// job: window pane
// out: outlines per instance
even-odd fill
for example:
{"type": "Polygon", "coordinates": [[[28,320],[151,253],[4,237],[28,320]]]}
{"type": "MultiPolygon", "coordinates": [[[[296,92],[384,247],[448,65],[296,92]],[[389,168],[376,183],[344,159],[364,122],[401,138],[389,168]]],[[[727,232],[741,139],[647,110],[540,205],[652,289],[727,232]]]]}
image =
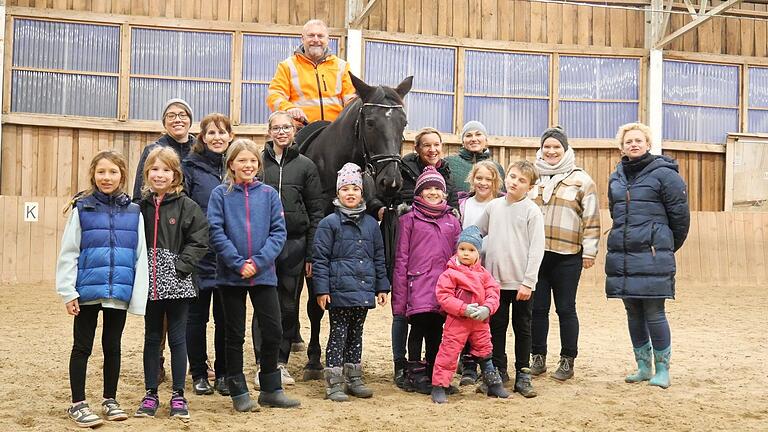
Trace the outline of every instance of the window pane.
{"type": "Polygon", "coordinates": [[[120,27],[110,26],[16,19],[14,25],[13,66],[35,68],[113,73],[119,73],[120,27]]]}
{"type": "Polygon", "coordinates": [[[548,110],[549,104],[548,100],[532,99],[492,98],[465,96],[464,121],[477,120],[483,123],[491,135],[502,135],[528,137],[538,137],[548,124],[548,110]]]}
{"type": "Polygon", "coordinates": [[[638,100],[639,60],[624,58],[598,58],[561,56],[560,60],[559,97],[564,98],[591,99],[638,100]]]}
{"type": "Polygon", "coordinates": [[[138,78],[130,78],[130,117],[133,119],[160,120],[164,103],[171,98],[182,98],[190,104],[194,114],[193,121],[198,121],[208,113],[218,112],[229,116],[230,88],[229,83],[138,78]]]}
{"type": "Polygon", "coordinates": [[[763,68],[749,67],[749,107],[768,107],[768,68],[763,68]]]}
{"type": "Polygon", "coordinates": [[[136,74],[175,77],[184,77],[230,79],[231,73],[231,53],[232,35],[225,33],[191,32],[134,28],[132,32],[131,43],[131,73],[136,74]]]}
{"type": "Polygon", "coordinates": [[[638,120],[638,103],[581,102],[563,101],[560,104],[559,119],[567,134],[574,138],[613,138],[621,125],[638,120]]]}
{"type": "Polygon", "coordinates": [[[716,65],[674,61],[663,61],[663,101],[679,102],[693,104],[723,105],[737,107],[739,103],[739,75],[737,66],[716,65]]]}
{"type": "Polygon", "coordinates": [[[748,119],[749,122],[748,127],[748,131],[754,133],[768,133],[768,111],[760,110],[749,110],[748,119]]]}
{"type": "Polygon", "coordinates": [[[24,71],[15,70],[12,74],[12,93],[11,110],[15,112],[22,112],[100,117],[117,117],[118,77],[24,71]]]}
{"type": "Polygon", "coordinates": [[[452,132],[453,126],[452,109],[445,108],[452,108],[454,104],[454,97],[450,95],[411,92],[406,96],[405,101],[408,121],[407,130],[417,130],[423,127],[432,127],[442,132],[452,132]]]}
{"type": "Polygon", "coordinates": [[[243,86],[241,119],[241,123],[248,124],[257,124],[266,123],[270,112],[265,101],[268,88],[268,84],[260,84],[244,83],[243,86]]]}
{"type": "MultiPolygon", "coordinates": [[[[277,64],[292,55],[297,48],[301,45],[301,38],[298,36],[272,36],[245,34],[243,37],[243,54],[242,79],[249,81],[269,81],[273,78],[277,64]]],[[[329,42],[329,49],[331,53],[338,54],[338,38],[331,38],[329,42]]]]}
{"type": "Polygon", "coordinates": [[[442,48],[367,41],[365,47],[365,79],[368,84],[378,85],[397,86],[406,76],[414,75],[413,89],[431,91],[454,92],[454,86],[455,50],[451,48],[442,48]]]}
{"type": "Polygon", "coordinates": [[[549,95],[549,55],[519,54],[465,50],[465,93],[470,94],[486,94],[502,96],[536,96],[545,97],[549,95]]]}
{"type": "Polygon", "coordinates": [[[663,139],[725,144],[727,133],[739,131],[738,118],[738,110],[734,109],[688,106],[670,105],[664,104],[663,139]]]}

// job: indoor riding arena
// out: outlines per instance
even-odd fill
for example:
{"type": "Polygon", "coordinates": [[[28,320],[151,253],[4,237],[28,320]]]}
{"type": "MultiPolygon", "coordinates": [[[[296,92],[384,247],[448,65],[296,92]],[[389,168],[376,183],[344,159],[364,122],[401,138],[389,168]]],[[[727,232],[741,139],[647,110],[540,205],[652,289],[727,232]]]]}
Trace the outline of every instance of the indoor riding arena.
{"type": "MultiPolygon", "coordinates": [[[[328,25],[328,53],[344,60],[353,74],[372,86],[396,86],[411,75],[414,83],[402,102],[407,118],[400,154],[413,154],[415,137],[422,127],[435,128],[442,141],[442,158],[463,151],[463,126],[473,119],[485,125],[490,156],[505,169],[518,160],[536,161],[545,129],[559,124],[567,132],[577,165],[594,180],[601,233],[594,265],[582,271],[576,297],[580,345],[571,380],[552,379],[561,339],[555,307],[549,312],[549,371],[531,379],[538,396],[528,399],[513,391],[515,376],[506,385],[510,398],[488,398],[477,385],[458,386],[461,371],[453,378],[457,390],[444,405],[431,402],[430,395],[401,390],[393,382],[392,313],[391,303],[368,310],[362,354],[363,377],[374,396],[337,403],[326,399],[326,381],[302,379],[307,351],[294,351],[285,367],[297,382],[282,388],[302,406],[288,409],[261,407],[258,412],[236,412],[230,396],[195,394],[190,373],[185,385],[190,418],[169,418],[171,375],[169,348],[164,349],[169,379],[159,385],[160,405],[156,418],[133,418],[145,394],[144,318],[128,313],[121,344],[118,399],[130,418],[97,426],[105,431],[498,431],[768,431],[768,91],[768,3],[764,0],[142,0],[0,0],[3,17],[0,171],[0,351],[0,431],[80,430],[71,420],[70,355],[73,349],[73,319],[57,291],[57,268],[75,193],[95,187],[88,165],[102,150],[116,150],[127,159],[125,189],[130,195],[144,149],[166,134],[166,101],[178,98],[188,102],[191,135],[201,133],[200,120],[209,113],[221,113],[230,119],[233,136],[253,140],[262,149],[271,138],[270,107],[266,102],[277,65],[302,47],[304,23],[318,18],[328,25]],[[624,381],[637,368],[623,301],[606,297],[606,243],[612,227],[609,179],[622,164],[621,125],[637,122],[648,126],[649,154],[666,156],[677,164],[691,217],[686,240],[674,254],[674,298],[665,302],[672,343],[668,388],[624,381]]],[[[104,377],[101,316],[86,374],[86,396],[96,414],[102,415],[104,377]]],[[[257,367],[248,323],[255,310],[248,305],[243,365],[250,394],[255,402],[257,367]]],[[[306,287],[299,302],[300,337],[310,340],[306,287]]],[[[330,324],[326,314],[319,331],[323,362],[330,324]]],[[[207,327],[207,358],[214,360],[213,316],[207,327]]],[[[509,328],[506,349],[512,358],[515,334],[509,328]]]]}

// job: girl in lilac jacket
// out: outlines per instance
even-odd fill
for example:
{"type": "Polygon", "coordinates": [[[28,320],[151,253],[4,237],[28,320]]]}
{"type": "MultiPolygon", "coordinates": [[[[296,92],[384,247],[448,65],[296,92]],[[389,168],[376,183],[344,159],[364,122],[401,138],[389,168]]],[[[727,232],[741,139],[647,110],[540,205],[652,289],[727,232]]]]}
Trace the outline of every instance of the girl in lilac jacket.
{"type": "Polygon", "coordinates": [[[446,202],[446,185],[443,176],[431,166],[425,169],[416,182],[412,211],[399,218],[399,231],[393,276],[392,305],[394,315],[406,315],[412,327],[408,339],[408,362],[406,370],[405,390],[430,394],[432,369],[442,337],[442,326],[445,319],[436,300],[435,289],[438,278],[446,268],[446,263],[453,254],[457,238],[461,231],[461,222],[451,214],[451,209],[446,202]],[[423,340],[426,353],[423,363],[421,357],[423,340]]]}

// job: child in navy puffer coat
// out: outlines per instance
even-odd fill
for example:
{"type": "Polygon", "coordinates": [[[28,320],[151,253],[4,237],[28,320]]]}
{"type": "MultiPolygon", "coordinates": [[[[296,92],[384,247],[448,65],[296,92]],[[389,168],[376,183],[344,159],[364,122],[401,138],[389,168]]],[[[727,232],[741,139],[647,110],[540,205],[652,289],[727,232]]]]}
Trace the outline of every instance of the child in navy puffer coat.
{"type": "Polygon", "coordinates": [[[383,239],[377,223],[373,217],[365,213],[366,207],[362,199],[362,175],[358,166],[347,162],[339,172],[337,180],[337,198],[333,201],[337,210],[319,223],[314,239],[315,250],[313,267],[314,277],[314,290],[319,305],[323,310],[329,309],[331,327],[326,353],[327,368],[323,371],[327,386],[326,397],[334,401],[347,401],[347,394],[362,398],[372,397],[372,391],[363,384],[361,367],[363,327],[368,309],[375,308],[376,304],[385,305],[390,286],[386,274],[383,239]]]}

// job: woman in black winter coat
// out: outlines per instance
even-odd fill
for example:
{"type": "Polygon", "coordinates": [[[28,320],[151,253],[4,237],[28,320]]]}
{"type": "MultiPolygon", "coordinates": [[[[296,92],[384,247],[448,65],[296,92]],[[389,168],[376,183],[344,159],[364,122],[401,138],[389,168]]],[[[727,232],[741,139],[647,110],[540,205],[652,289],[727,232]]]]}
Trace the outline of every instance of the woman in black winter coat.
{"type": "Polygon", "coordinates": [[[676,269],[674,253],[682,246],[688,234],[690,217],[685,183],[679,174],[677,162],[668,157],[650,154],[651,136],[649,127],[639,123],[631,123],[620,127],[617,137],[623,156],[609,180],[609,207],[613,223],[607,242],[606,273],[606,293],[609,298],[622,298],[626,310],[629,330],[638,367],[637,372],[626,377],[625,381],[631,383],[649,380],[651,385],[667,388],[670,384],[669,367],[671,348],[670,328],[665,313],[665,300],[674,298],[676,269]],[[651,360],[655,365],[655,374],[652,373],[651,360]]]}
{"type": "MultiPolygon", "coordinates": [[[[300,153],[294,144],[294,128],[292,118],[286,111],[276,111],[270,115],[268,122],[268,132],[270,140],[266,142],[262,155],[263,169],[260,175],[262,181],[278,191],[284,211],[287,233],[287,238],[282,251],[275,261],[282,321],[283,335],[278,354],[278,363],[283,385],[292,385],[294,380],[286,368],[293,343],[300,344],[302,339],[299,330],[299,300],[306,275],[309,290],[311,288],[313,241],[318,224],[323,217],[326,205],[317,168],[313,161],[300,153]]],[[[320,378],[322,370],[320,359],[321,350],[319,342],[320,322],[324,313],[318,306],[314,295],[309,295],[307,307],[311,325],[311,335],[308,353],[309,361],[305,370],[306,378],[320,378]]],[[[298,352],[304,349],[297,347],[298,352]]]]}
{"type": "MultiPolygon", "coordinates": [[[[187,345],[190,370],[193,380],[193,388],[196,394],[212,394],[214,389],[224,396],[230,395],[226,382],[225,337],[225,323],[223,307],[217,290],[216,273],[216,254],[211,248],[199,262],[192,277],[199,295],[190,305],[187,326],[187,345]],[[213,387],[208,380],[208,365],[206,327],[210,317],[211,303],[213,303],[215,360],[214,366],[215,378],[213,387]]],[[[201,132],[182,164],[184,175],[184,189],[188,196],[197,203],[206,215],[211,190],[221,184],[224,173],[222,159],[234,136],[229,118],[220,113],[211,113],[201,120],[201,132]]]]}

